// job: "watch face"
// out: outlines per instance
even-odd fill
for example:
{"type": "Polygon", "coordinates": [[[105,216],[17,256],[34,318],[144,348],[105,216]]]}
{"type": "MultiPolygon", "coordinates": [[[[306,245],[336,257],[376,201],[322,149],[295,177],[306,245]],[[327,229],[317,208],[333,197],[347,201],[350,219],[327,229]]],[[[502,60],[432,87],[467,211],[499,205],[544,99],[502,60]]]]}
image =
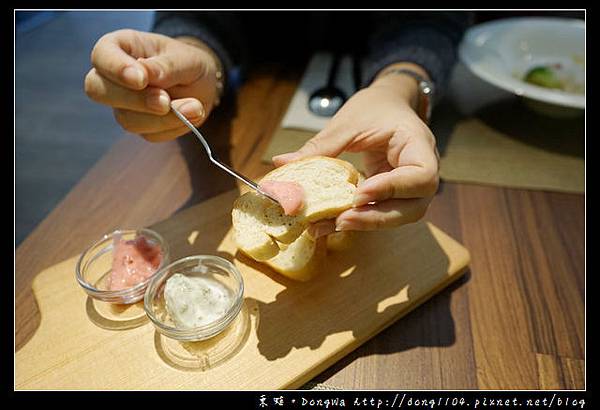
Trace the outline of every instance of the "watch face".
{"type": "Polygon", "coordinates": [[[422,80],[420,83],[420,88],[423,93],[427,95],[429,95],[433,93],[433,85],[430,83],[426,81],[422,80]]]}

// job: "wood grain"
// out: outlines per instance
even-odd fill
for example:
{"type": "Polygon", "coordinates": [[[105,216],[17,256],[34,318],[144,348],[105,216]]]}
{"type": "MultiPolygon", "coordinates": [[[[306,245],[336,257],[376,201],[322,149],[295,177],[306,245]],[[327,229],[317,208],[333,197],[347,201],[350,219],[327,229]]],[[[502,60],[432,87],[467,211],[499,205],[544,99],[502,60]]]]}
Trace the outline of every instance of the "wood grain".
{"type": "MultiPolygon", "coordinates": [[[[416,388],[439,389],[470,388],[501,388],[536,389],[546,385],[584,388],[584,314],[585,270],[584,262],[585,200],[584,195],[564,194],[445,183],[428,211],[427,219],[467,246],[473,256],[470,270],[463,281],[452,286],[323,372],[314,380],[342,388],[416,388]]],[[[207,164],[203,153],[193,139],[186,137],[176,142],[151,145],[128,134],[112,148],[16,250],[15,295],[16,320],[15,349],[19,351],[39,327],[39,312],[31,292],[31,280],[42,270],[79,253],[84,245],[115,226],[147,226],[171,216],[176,212],[233,187],[232,182],[207,164]]],[[[219,154],[243,172],[255,178],[272,168],[260,162],[271,132],[275,130],[287,107],[301,73],[274,66],[255,71],[241,90],[236,105],[217,114],[206,130],[211,139],[219,143],[219,154]]]]}
{"type": "Polygon", "coordinates": [[[164,221],[152,226],[169,243],[172,260],[199,254],[219,255],[236,264],[244,279],[244,308],[233,325],[215,339],[196,343],[179,343],[160,336],[142,312],[139,318],[132,314],[138,306],[116,307],[93,301],[80,289],[73,276],[76,257],[41,272],[34,280],[33,287],[42,315],[42,323],[34,336],[16,355],[16,388],[22,389],[266,389],[299,388],[333,363],[438,292],[463,274],[469,260],[468,252],[462,246],[432,225],[422,222],[387,231],[358,233],[350,248],[329,254],[319,268],[319,275],[308,283],[290,280],[240,254],[232,238],[230,211],[239,190],[233,190],[187,209],[164,221]],[[181,361],[182,354],[189,360],[191,366],[201,366],[202,370],[185,368],[181,361]]]}
{"type": "Polygon", "coordinates": [[[555,390],[564,389],[581,389],[585,381],[585,364],[583,360],[565,358],[542,354],[537,354],[536,357],[538,366],[539,382],[539,388],[555,390]]]}

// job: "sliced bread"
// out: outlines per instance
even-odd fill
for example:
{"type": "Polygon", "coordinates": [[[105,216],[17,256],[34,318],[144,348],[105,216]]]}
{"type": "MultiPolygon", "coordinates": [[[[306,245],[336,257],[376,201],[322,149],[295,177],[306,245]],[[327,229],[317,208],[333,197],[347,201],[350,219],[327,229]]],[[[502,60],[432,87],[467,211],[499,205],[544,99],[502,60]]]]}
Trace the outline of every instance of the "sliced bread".
{"type": "Polygon", "coordinates": [[[305,281],[312,279],[316,275],[328,252],[343,251],[349,249],[353,241],[354,232],[337,232],[315,239],[305,230],[300,237],[290,244],[281,244],[279,253],[275,257],[264,262],[274,270],[287,277],[294,280],[305,281]]]}
{"type": "Polygon", "coordinates": [[[260,181],[282,181],[295,182],[302,187],[304,194],[304,206],[296,216],[304,222],[312,222],[335,217],[352,206],[353,197],[359,177],[359,173],[351,163],[342,160],[321,156],[314,156],[297,161],[289,163],[270,172],[263,177],[260,181]]]}
{"type": "Polygon", "coordinates": [[[311,222],[335,217],[352,206],[353,197],[359,177],[358,171],[348,162],[327,157],[315,156],[287,164],[266,174],[261,181],[280,181],[295,182],[301,186],[304,194],[304,204],[301,210],[294,216],[285,215],[282,206],[253,191],[246,192],[233,203],[232,220],[234,231],[234,238],[239,248],[245,253],[257,261],[263,261],[271,259],[279,253],[283,244],[290,244],[301,235],[311,222]]]}
{"type": "Polygon", "coordinates": [[[309,281],[318,271],[318,267],[324,258],[326,253],[326,239],[322,237],[316,240],[305,231],[295,241],[290,244],[282,244],[279,252],[275,257],[263,262],[268,265],[276,271],[285,276],[292,279],[302,281],[309,281]]]}
{"type": "Polygon", "coordinates": [[[232,222],[234,230],[234,238],[237,245],[243,252],[258,261],[263,261],[274,257],[279,251],[279,247],[276,242],[291,243],[300,236],[306,227],[297,217],[284,215],[282,208],[271,200],[256,192],[251,191],[244,194],[235,201],[232,212],[232,222]]]}

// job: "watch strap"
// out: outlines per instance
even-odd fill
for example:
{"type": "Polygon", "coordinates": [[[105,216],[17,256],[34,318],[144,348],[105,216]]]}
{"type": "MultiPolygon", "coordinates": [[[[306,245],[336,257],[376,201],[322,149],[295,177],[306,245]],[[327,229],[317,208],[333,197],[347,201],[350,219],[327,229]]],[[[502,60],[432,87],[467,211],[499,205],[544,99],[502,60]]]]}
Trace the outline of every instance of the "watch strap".
{"type": "Polygon", "coordinates": [[[407,75],[413,78],[417,83],[419,91],[419,99],[417,107],[417,113],[422,120],[427,124],[429,124],[431,116],[433,95],[435,91],[435,88],[432,82],[413,70],[402,68],[391,68],[383,71],[378,77],[382,77],[391,74],[400,74],[407,75]]]}

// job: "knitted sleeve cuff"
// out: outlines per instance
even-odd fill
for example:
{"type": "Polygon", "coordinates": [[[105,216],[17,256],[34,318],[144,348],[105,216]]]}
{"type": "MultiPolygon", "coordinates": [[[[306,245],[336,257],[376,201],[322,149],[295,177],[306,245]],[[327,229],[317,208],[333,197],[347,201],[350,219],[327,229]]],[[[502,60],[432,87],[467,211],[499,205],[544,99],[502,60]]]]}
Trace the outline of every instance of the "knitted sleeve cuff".
{"type": "Polygon", "coordinates": [[[447,86],[456,57],[455,43],[441,32],[429,27],[419,28],[414,27],[410,30],[405,30],[393,36],[388,36],[376,43],[371,44],[370,51],[363,60],[362,75],[363,87],[370,84],[379,71],[391,64],[399,62],[412,62],[424,68],[430,77],[436,88],[433,101],[434,104],[439,101],[447,86]]]}

